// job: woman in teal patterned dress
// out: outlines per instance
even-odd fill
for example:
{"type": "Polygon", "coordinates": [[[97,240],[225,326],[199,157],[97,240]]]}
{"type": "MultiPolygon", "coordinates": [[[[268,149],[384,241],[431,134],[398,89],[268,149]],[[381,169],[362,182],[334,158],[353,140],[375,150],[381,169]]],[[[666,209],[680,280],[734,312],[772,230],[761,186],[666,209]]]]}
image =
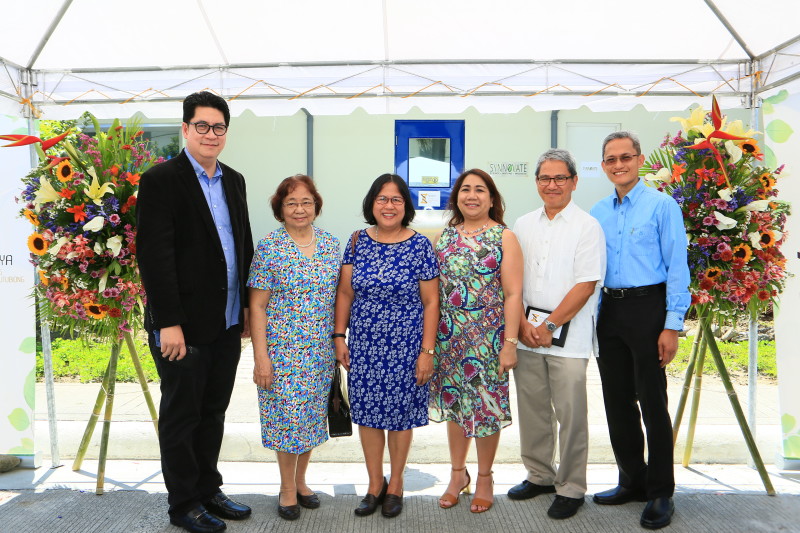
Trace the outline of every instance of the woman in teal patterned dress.
{"type": "Polygon", "coordinates": [[[503,222],[503,200],[491,177],[483,170],[473,169],[462,173],[454,185],[448,208],[452,214],[448,225],[437,240],[435,248],[440,265],[440,302],[441,318],[438,329],[436,352],[438,368],[431,382],[430,417],[435,422],[446,421],[452,469],[450,484],[438,502],[441,508],[449,508],[457,504],[459,492],[468,491],[471,479],[466,469],[466,458],[472,438],[476,441],[478,465],[475,493],[470,510],[474,513],[486,512],[493,504],[492,466],[499,442],[500,430],[511,423],[508,383],[508,371],[516,366],[517,333],[522,312],[522,253],[517,239],[503,222]]]}
{"type": "Polygon", "coordinates": [[[254,356],[254,381],[258,387],[263,446],[276,451],[281,478],[278,514],[283,518],[293,520],[300,516],[300,507],[315,508],[320,504],[317,495],[306,485],[305,476],[312,450],[327,440],[327,397],[330,389],[335,361],[332,338],[334,303],[339,266],[339,241],[311,224],[322,208],[322,200],[309,176],[298,175],[284,179],[271,199],[274,216],[284,224],[259,242],[250,272],[250,319],[254,356]]]}

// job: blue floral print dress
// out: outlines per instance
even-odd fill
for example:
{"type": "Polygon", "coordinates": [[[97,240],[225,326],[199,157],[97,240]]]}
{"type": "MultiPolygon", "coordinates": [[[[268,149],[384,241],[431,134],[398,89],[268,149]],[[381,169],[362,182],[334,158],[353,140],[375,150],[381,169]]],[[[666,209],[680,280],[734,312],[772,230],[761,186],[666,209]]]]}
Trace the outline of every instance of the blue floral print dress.
{"type": "Polygon", "coordinates": [[[350,353],[349,396],[352,420],[359,425],[379,429],[399,431],[427,425],[428,421],[427,408],[429,389],[427,385],[417,386],[415,374],[416,362],[420,353],[423,325],[423,309],[418,282],[439,277],[438,267],[429,238],[418,233],[399,243],[384,244],[373,240],[364,229],[358,233],[354,254],[350,240],[346,245],[343,264],[353,264],[352,285],[355,294],[351,309],[348,340],[350,353]]]}
{"type": "Polygon", "coordinates": [[[285,229],[282,227],[270,233],[259,242],[250,271],[247,286],[272,292],[267,307],[267,349],[273,365],[273,383],[268,391],[258,387],[258,392],[263,446],[273,450],[301,455],[328,440],[327,426],[327,403],[335,362],[335,357],[332,339],[335,295],[339,268],[339,240],[326,232],[315,227],[316,249],[312,258],[307,258],[293,242],[285,229]]]}

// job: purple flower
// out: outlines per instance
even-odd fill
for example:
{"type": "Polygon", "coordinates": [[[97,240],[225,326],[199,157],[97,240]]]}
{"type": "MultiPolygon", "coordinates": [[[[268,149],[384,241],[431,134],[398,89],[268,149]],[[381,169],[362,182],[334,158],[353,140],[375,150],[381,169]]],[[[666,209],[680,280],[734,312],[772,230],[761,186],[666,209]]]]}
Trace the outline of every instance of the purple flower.
{"type": "Polygon", "coordinates": [[[715,217],[708,216],[703,219],[703,225],[710,226],[716,224],[717,222],[715,217]]]}

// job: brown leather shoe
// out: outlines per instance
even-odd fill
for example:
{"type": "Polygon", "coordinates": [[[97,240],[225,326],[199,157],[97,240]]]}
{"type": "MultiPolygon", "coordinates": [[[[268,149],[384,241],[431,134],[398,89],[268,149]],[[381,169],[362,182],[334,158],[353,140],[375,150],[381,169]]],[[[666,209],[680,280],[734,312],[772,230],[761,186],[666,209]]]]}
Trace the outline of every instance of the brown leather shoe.
{"type": "Polygon", "coordinates": [[[383,481],[383,486],[380,493],[376,496],[368,493],[361,501],[358,507],[354,511],[355,514],[359,516],[368,516],[374,513],[379,505],[383,503],[386,496],[386,492],[388,489],[388,483],[385,477],[383,481]]]}
{"type": "Polygon", "coordinates": [[[383,501],[381,514],[385,517],[389,518],[393,518],[397,516],[402,512],[403,506],[403,495],[386,494],[384,501],[383,501]]]}

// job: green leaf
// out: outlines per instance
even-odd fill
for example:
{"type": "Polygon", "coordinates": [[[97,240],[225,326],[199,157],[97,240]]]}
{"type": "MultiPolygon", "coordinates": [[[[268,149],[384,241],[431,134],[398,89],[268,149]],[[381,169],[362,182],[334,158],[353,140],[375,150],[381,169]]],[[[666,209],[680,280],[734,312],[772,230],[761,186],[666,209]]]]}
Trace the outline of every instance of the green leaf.
{"type": "Polygon", "coordinates": [[[763,100],[766,103],[773,104],[777,104],[782,102],[788,98],[788,91],[784,89],[776,94],[769,97],[763,100]]]}
{"type": "Polygon", "coordinates": [[[776,119],[767,124],[766,132],[772,141],[779,143],[786,142],[793,132],[792,128],[784,121],[780,119],[776,119]]]}
{"type": "Polygon", "coordinates": [[[765,145],[763,150],[764,156],[764,163],[766,167],[770,168],[774,168],[778,166],[777,157],[774,152],[770,147],[765,145]]]}
{"type": "Polygon", "coordinates": [[[782,432],[786,434],[790,432],[796,425],[796,421],[795,417],[788,413],[784,413],[781,417],[782,432]]]}
{"type": "Polygon", "coordinates": [[[86,114],[89,116],[94,127],[95,131],[95,135],[98,136],[101,131],[99,122],[96,117],[92,114],[87,112],[86,114]]]}
{"type": "Polygon", "coordinates": [[[786,438],[783,442],[784,454],[786,457],[793,458],[800,458],[800,436],[795,435],[786,438]]]}
{"type": "Polygon", "coordinates": [[[19,431],[22,431],[26,429],[30,426],[30,419],[26,411],[20,408],[15,408],[8,417],[8,418],[12,426],[19,431]]]}
{"type": "Polygon", "coordinates": [[[10,449],[8,452],[13,455],[25,455],[32,454],[34,450],[34,441],[28,438],[21,439],[21,445],[10,449]]]}
{"type": "Polygon", "coordinates": [[[18,349],[21,352],[27,354],[31,354],[35,352],[36,346],[36,341],[35,337],[26,337],[21,343],[18,349]]]}
{"type": "Polygon", "coordinates": [[[30,407],[32,411],[35,407],[35,394],[36,372],[35,368],[31,370],[31,371],[26,378],[23,390],[23,394],[26,402],[29,407],[30,407]]]}
{"type": "Polygon", "coordinates": [[[762,104],[762,110],[764,114],[770,114],[774,112],[774,108],[773,104],[765,100],[762,104]]]}

